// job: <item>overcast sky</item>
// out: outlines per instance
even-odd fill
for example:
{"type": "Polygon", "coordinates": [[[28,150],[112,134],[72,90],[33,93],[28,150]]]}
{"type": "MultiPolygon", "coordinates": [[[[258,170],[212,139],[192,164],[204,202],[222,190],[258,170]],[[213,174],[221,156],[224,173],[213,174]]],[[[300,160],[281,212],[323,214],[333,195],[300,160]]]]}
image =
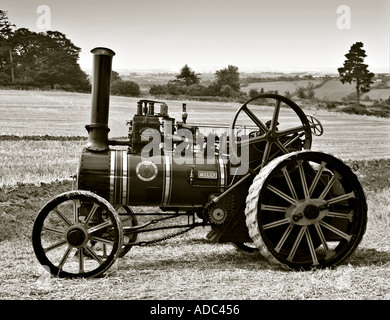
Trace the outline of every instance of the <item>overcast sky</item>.
{"type": "Polygon", "coordinates": [[[91,49],[98,46],[106,46],[117,52],[112,65],[115,70],[126,69],[136,70],[143,69],[167,69],[178,72],[185,63],[198,72],[213,71],[231,64],[239,67],[239,71],[297,71],[318,71],[337,72],[337,68],[342,66],[346,54],[353,43],[363,41],[367,56],[365,61],[372,72],[390,72],[390,0],[293,0],[130,0],[126,1],[112,0],[69,0],[65,1],[41,0],[1,0],[0,9],[8,11],[9,20],[19,28],[26,27],[33,31],[42,31],[42,18],[43,12],[37,13],[39,5],[47,5],[50,10],[50,29],[59,31],[65,34],[78,46],[82,48],[79,62],[82,68],[90,69],[92,65],[91,49]],[[350,10],[350,28],[348,28],[348,11],[337,12],[337,8],[342,5],[347,5],[350,10]]]}

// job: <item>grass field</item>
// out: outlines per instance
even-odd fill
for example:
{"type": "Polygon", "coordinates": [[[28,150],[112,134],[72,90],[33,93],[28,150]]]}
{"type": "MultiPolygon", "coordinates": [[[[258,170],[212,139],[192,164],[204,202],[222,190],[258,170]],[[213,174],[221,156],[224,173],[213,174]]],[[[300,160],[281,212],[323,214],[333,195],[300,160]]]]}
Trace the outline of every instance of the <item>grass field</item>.
{"type": "MultiPolygon", "coordinates": [[[[53,92],[37,92],[0,91],[0,126],[1,130],[0,149],[1,162],[0,173],[0,251],[2,255],[0,262],[0,299],[26,299],[30,300],[71,299],[81,300],[90,299],[215,299],[223,300],[294,299],[390,299],[390,150],[389,145],[390,125],[388,119],[327,112],[312,106],[305,110],[320,119],[325,129],[324,135],[313,140],[313,149],[335,154],[351,165],[358,164],[359,169],[356,173],[361,181],[366,193],[369,209],[368,229],[362,243],[348,262],[339,268],[304,272],[292,272],[273,267],[262,256],[242,252],[229,245],[214,245],[205,240],[208,228],[199,228],[179,237],[150,246],[133,248],[124,258],[118,260],[105,277],[87,280],[68,280],[49,278],[36,260],[31,245],[31,229],[37,212],[50,199],[59,193],[71,189],[70,175],[75,173],[80,152],[85,140],[69,140],[62,138],[48,138],[44,136],[86,136],[85,125],[89,123],[90,95],[53,92]],[[4,135],[31,136],[21,140],[4,135]]],[[[216,123],[227,125],[239,106],[233,103],[211,103],[187,101],[188,122],[203,122],[212,115],[216,123]]],[[[131,119],[138,99],[112,97],[110,115],[110,137],[121,137],[127,134],[126,120],[131,119]]],[[[181,120],[181,102],[169,101],[170,115],[181,120]]]]}
{"type": "MultiPolygon", "coordinates": [[[[331,101],[341,101],[342,99],[355,92],[356,90],[353,84],[349,84],[347,83],[343,84],[337,79],[331,79],[322,84],[323,80],[316,79],[312,80],[286,81],[271,81],[267,82],[251,83],[247,86],[241,88],[242,91],[248,93],[251,89],[255,89],[259,91],[262,87],[265,92],[272,90],[278,90],[279,94],[284,95],[287,91],[292,95],[298,87],[302,87],[306,88],[309,83],[311,83],[315,86],[322,85],[314,89],[315,97],[319,99],[325,99],[331,101]]],[[[374,84],[369,92],[362,94],[361,98],[364,100],[368,97],[371,99],[388,99],[390,96],[390,88],[376,88],[374,84]]]]}
{"type": "Polygon", "coordinates": [[[260,92],[261,88],[263,88],[265,92],[269,91],[273,91],[277,90],[279,94],[284,95],[288,91],[291,95],[295,92],[298,87],[304,87],[306,88],[309,83],[311,83],[316,86],[322,83],[322,80],[300,80],[296,81],[271,81],[255,83],[251,83],[247,86],[241,88],[241,91],[249,93],[250,89],[254,89],[260,92]]]}

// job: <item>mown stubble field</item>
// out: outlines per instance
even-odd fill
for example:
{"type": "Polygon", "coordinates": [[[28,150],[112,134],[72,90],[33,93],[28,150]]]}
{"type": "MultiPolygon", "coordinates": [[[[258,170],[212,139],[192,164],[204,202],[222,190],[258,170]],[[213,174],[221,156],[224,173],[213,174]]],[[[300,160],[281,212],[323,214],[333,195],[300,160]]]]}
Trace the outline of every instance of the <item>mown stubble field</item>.
{"type": "MultiPolygon", "coordinates": [[[[388,119],[330,113],[314,108],[305,112],[316,115],[323,123],[326,133],[321,137],[314,137],[313,149],[335,154],[351,165],[358,164],[359,169],[356,173],[361,181],[366,193],[369,209],[369,220],[366,234],[361,244],[349,261],[338,268],[305,272],[293,272],[274,267],[258,254],[249,254],[238,250],[229,244],[210,244],[205,238],[208,228],[199,228],[177,238],[145,247],[135,247],[112,267],[109,274],[97,279],[69,280],[50,278],[36,260],[31,245],[31,227],[40,207],[57,194],[71,189],[71,182],[67,179],[75,172],[80,151],[85,140],[44,139],[36,138],[18,140],[4,135],[31,136],[86,136],[85,124],[89,124],[90,96],[55,92],[32,92],[0,91],[1,131],[0,149],[1,161],[0,210],[1,225],[0,230],[0,299],[57,300],[70,299],[83,300],[88,299],[177,300],[207,299],[230,300],[289,299],[390,299],[390,156],[389,141],[390,127],[388,119]]],[[[212,113],[219,123],[227,125],[239,104],[187,102],[188,122],[201,122],[212,113]]],[[[110,125],[112,137],[126,136],[127,131],[124,119],[131,119],[134,112],[136,99],[112,97],[110,125]]],[[[171,116],[181,119],[181,102],[169,102],[171,116]]]]}

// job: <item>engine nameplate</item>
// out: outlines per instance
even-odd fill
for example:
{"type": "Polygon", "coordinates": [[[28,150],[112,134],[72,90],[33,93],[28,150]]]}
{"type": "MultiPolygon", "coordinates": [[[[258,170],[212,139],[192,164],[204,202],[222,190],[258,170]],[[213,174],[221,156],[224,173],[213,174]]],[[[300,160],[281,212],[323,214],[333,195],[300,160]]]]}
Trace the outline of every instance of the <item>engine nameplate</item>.
{"type": "Polygon", "coordinates": [[[217,171],[207,171],[199,170],[198,173],[198,178],[201,179],[218,179],[218,175],[217,171]]]}

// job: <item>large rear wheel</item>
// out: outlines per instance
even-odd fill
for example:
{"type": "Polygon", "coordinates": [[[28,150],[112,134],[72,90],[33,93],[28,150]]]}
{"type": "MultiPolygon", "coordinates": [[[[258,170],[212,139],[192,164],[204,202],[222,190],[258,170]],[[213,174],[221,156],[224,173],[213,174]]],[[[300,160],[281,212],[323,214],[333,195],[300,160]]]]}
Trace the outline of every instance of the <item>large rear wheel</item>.
{"type": "Polygon", "coordinates": [[[365,232],[367,220],[367,208],[365,196],[361,186],[356,176],[347,165],[340,160],[330,155],[319,152],[309,151],[301,151],[282,156],[272,161],[256,176],[250,188],[247,200],[246,212],[246,221],[250,236],[261,253],[273,263],[280,264],[294,270],[329,267],[341,264],[352,254],[359,244],[365,232]]]}

